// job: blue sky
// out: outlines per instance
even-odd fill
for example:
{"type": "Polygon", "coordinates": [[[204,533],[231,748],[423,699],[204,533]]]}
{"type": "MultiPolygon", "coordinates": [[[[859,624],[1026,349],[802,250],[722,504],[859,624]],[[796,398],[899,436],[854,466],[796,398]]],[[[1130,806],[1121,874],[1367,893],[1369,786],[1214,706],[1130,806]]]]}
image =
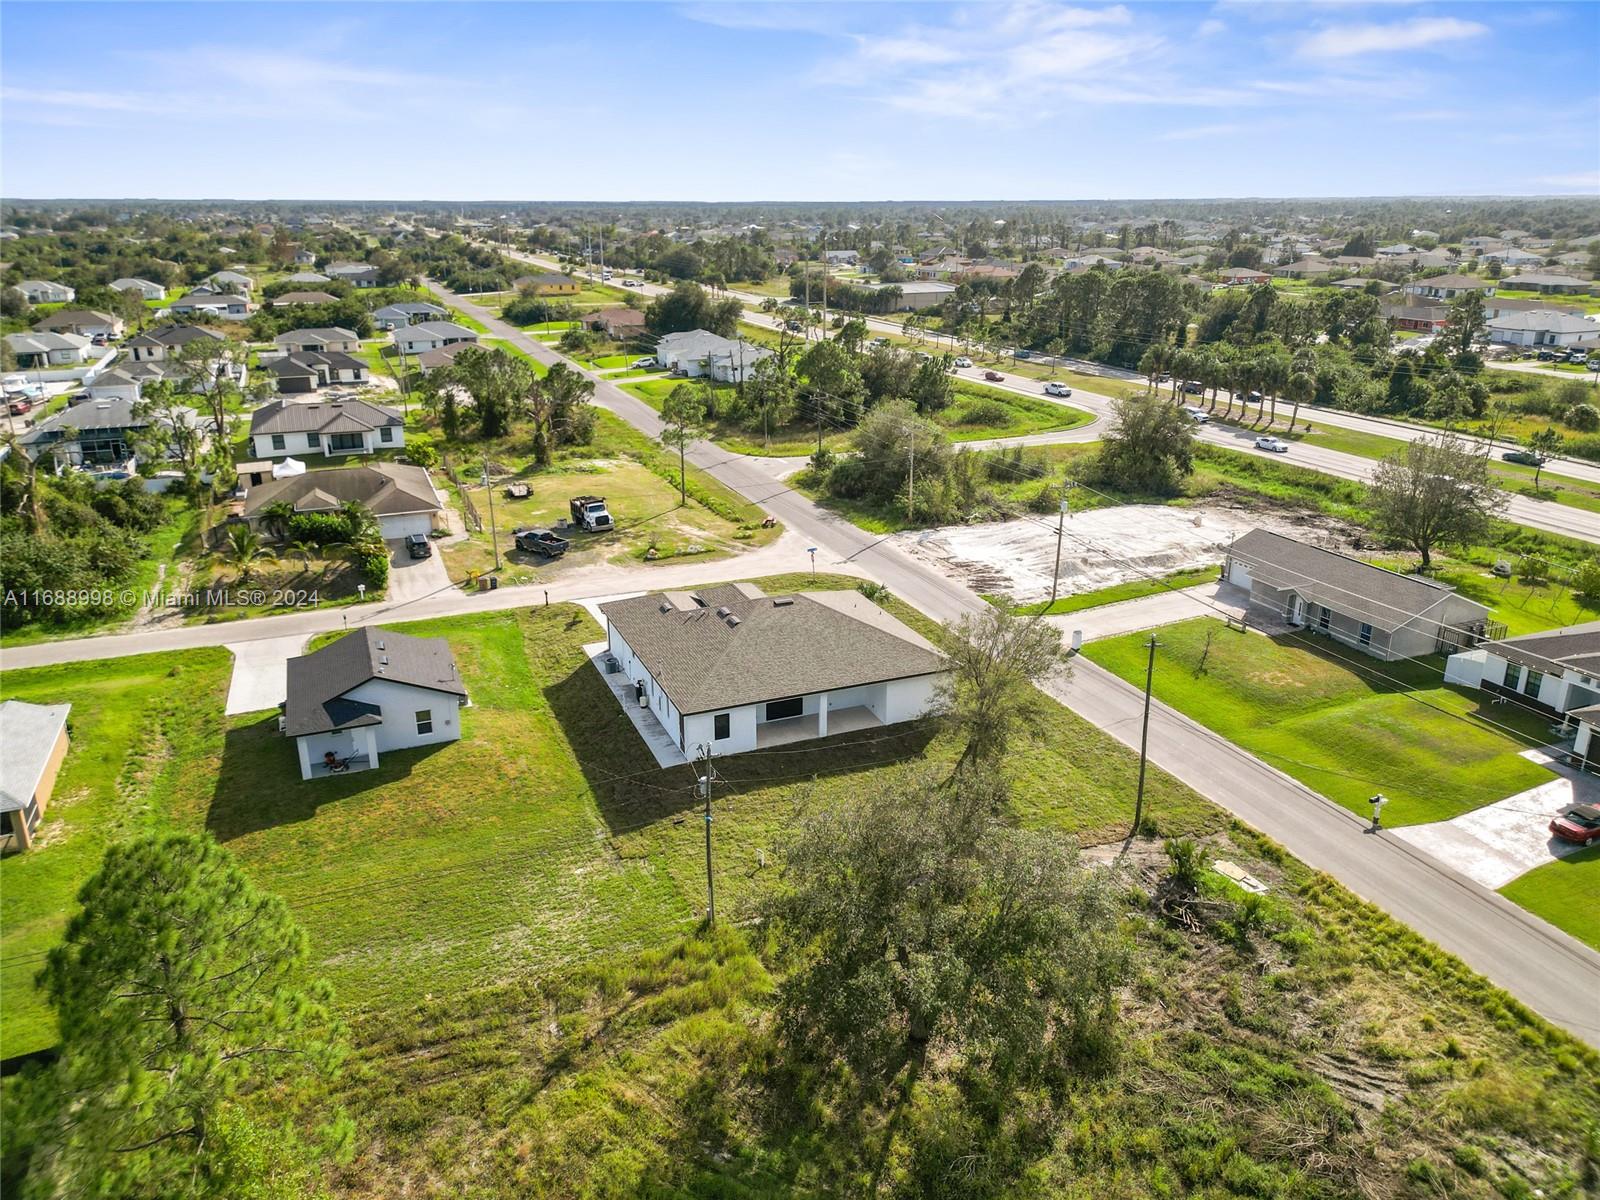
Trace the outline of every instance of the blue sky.
{"type": "Polygon", "coordinates": [[[1600,192],[1600,4],[1244,3],[1065,5],[1022,0],[966,4],[455,4],[7,3],[1,8],[0,187],[7,196],[523,199],[974,199],[1600,192]]]}

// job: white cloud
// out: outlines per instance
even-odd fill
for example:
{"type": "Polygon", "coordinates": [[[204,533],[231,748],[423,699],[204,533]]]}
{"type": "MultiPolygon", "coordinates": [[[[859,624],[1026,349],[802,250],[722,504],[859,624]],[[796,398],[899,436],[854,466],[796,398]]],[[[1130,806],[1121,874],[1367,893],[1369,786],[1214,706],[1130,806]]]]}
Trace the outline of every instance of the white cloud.
{"type": "Polygon", "coordinates": [[[0,97],[13,104],[50,109],[81,109],[102,112],[158,112],[170,108],[170,101],[164,102],[156,97],[124,92],[111,93],[81,90],[58,90],[25,88],[8,86],[0,89],[0,97]]]}
{"type": "Polygon", "coordinates": [[[731,30],[806,32],[825,34],[840,34],[840,14],[829,4],[806,5],[776,2],[762,3],[728,3],[706,2],[686,4],[676,9],[679,15],[690,20],[731,30]]]}
{"type": "Polygon", "coordinates": [[[1196,28],[1195,35],[1202,38],[1215,36],[1225,31],[1227,27],[1225,23],[1218,19],[1212,18],[1204,21],[1196,28]]]}
{"type": "Polygon", "coordinates": [[[1410,20],[1383,25],[1373,24],[1329,26],[1305,38],[1300,44],[1299,53],[1304,57],[1315,59],[1345,58],[1373,53],[1415,50],[1479,37],[1489,32],[1488,27],[1480,23],[1449,17],[1418,17],[1410,20]]]}
{"type": "Polygon", "coordinates": [[[1600,169],[1566,174],[1538,177],[1534,182],[1546,186],[1590,193],[1600,193],[1600,169]]]}
{"type": "Polygon", "coordinates": [[[1253,131],[1247,126],[1236,123],[1217,123],[1167,131],[1157,135],[1156,140],[1163,141],[1193,141],[1242,135],[1253,131]]]}

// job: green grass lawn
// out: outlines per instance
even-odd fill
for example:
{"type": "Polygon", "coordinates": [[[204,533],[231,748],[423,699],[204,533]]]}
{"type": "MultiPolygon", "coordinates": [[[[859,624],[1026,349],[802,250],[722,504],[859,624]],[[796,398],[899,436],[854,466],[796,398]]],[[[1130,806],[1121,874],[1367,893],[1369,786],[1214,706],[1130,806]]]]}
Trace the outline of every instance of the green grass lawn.
{"type": "Polygon", "coordinates": [[[527,363],[538,377],[542,378],[549,372],[549,367],[522,349],[507,340],[490,338],[483,340],[482,344],[499,349],[527,363]]]}
{"type": "MultiPolygon", "coordinates": [[[[1384,820],[1399,826],[1448,819],[1551,779],[1550,772],[1517,756],[1518,750],[1547,741],[1543,719],[1484,706],[1477,695],[1442,685],[1442,659],[1382,663],[1353,649],[1305,633],[1270,639],[1258,633],[1241,633],[1207,617],[1162,628],[1153,688],[1157,697],[1355,813],[1370,815],[1368,798],[1380,789],[1392,800],[1384,820]]],[[[1088,644],[1083,654],[1125,679],[1144,684],[1147,632],[1088,644]]]]}
{"type": "Polygon", "coordinates": [[[1060,615],[1166,592],[1171,590],[1189,588],[1218,579],[1218,567],[1205,566],[1187,570],[1174,572],[1158,579],[1138,579],[1090,591],[1058,598],[1053,604],[1040,603],[1018,607],[1015,611],[1025,615],[1060,615]]]}
{"type": "MultiPolygon", "coordinates": [[[[1075,428],[1094,419],[1091,413],[1072,407],[959,380],[954,383],[952,404],[934,418],[954,443],[1075,428]]],[[[770,430],[770,440],[764,438],[758,414],[747,418],[713,420],[711,432],[713,442],[737,453],[783,457],[804,456],[816,451],[816,429],[801,420],[770,430]]],[[[663,378],[622,384],[624,389],[659,411],[668,394],[688,382],[704,390],[706,381],[663,378]]],[[[851,432],[838,430],[824,433],[823,445],[838,452],[850,448],[851,432]]],[[[711,385],[711,393],[725,410],[737,403],[733,385],[711,385]]]]}
{"type": "MultiPolygon", "coordinates": [[[[224,650],[206,650],[6,673],[5,696],[73,703],[74,750],[64,766],[40,849],[0,861],[0,964],[7,1056],[50,1043],[52,1022],[31,984],[42,955],[58,936],[75,892],[109,840],[145,829],[210,829],[261,886],[284,896],[309,933],[318,967],[334,982],[343,1012],[399,1011],[410,1004],[668,940],[695,924],[703,895],[703,848],[689,769],[659,770],[580,647],[604,636],[582,608],[558,605],[404,625],[405,632],[449,638],[471,697],[459,743],[387,754],[378,770],[302,783],[291,744],[277,734],[273,713],[223,717],[231,660],[224,650]]],[[[926,722],[829,739],[823,748],[792,746],[728,759],[719,821],[719,906],[735,920],[768,878],[760,864],[802,805],[845,798],[910,758],[952,762],[958,749],[926,722]]],[[[1017,818],[1099,843],[1126,829],[1137,765],[1131,754],[1066,710],[1053,706],[1038,733],[1018,746],[1017,818]]],[[[1222,814],[1177,782],[1157,773],[1149,801],[1163,831],[1178,834],[1220,829],[1222,814]]],[[[854,579],[802,574],[758,581],[769,591],[855,586],[854,579]]],[[[895,613],[936,635],[932,622],[891,599],[895,613]]]]}
{"type": "Polygon", "coordinates": [[[1600,617],[1600,607],[1584,603],[1566,585],[1545,581],[1530,581],[1519,578],[1497,578],[1482,566],[1455,559],[1439,559],[1436,578],[1453,586],[1464,595],[1489,607],[1491,620],[1504,623],[1510,637],[1592,621],[1600,617]]]}
{"type": "Polygon", "coordinates": [[[1600,951],[1600,906],[1595,903],[1600,894],[1600,846],[1594,846],[1535,868],[1499,890],[1506,898],[1600,951]]]}

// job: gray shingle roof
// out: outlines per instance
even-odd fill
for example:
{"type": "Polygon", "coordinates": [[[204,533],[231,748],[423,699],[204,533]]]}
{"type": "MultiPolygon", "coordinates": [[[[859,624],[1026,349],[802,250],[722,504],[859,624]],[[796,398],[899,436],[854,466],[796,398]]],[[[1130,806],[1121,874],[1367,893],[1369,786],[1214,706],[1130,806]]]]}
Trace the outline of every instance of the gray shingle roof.
{"type": "Polygon", "coordinates": [[[1383,630],[1394,630],[1410,624],[1453,596],[1460,604],[1477,608],[1481,617],[1487,617],[1487,608],[1460,597],[1446,584],[1381,568],[1348,555],[1299,542],[1264,529],[1254,529],[1235,541],[1229,556],[1247,567],[1252,580],[1280,590],[1293,590],[1311,604],[1323,605],[1383,630]]]}
{"type": "Polygon", "coordinates": [[[703,608],[687,593],[656,593],[600,605],[610,625],[623,637],[681,713],[688,714],[945,671],[946,659],[933,645],[857,592],[805,592],[782,597],[750,596],[734,586],[702,592],[703,608]]]}
{"type": "Polygon", "coordinates": [[[286,502],[299,511],[333,511],[350,500],[362,503],[378,516],[440,511],[441,504],[426,469],[410,464],[375,463],[359,466],[311,470],[301,474],[264,482],[248,489],[241,513],[248,520],[276,502],[286,502]]]}
{"type": "Polygon", "coordinates": [[[467,693],[445,638],[419,638],[369,626],[349,634],[313,653],[290,659],[287,664],[287,697],[285,707],[285,734],[295,737],[381,723],[378,707],[345,698],[346,693],[377,677],[464,698],[467,693]]]}
{"type": "Polygon", "coordinates": [[[71,709],[71,704],[42,705],[16,700],[7,700],[0,704],[0,810],[20,812],[34,795],[71,709]]]}
{"type": "MultiPolygon", "coordinates": [[[[298,403],[275,399],[253,412],[251,422],[251,436],[292,433],[321,432],[329,422],[339,417],[352,418],[368,428],[403,425],[403,417],[397,410],[358,399],[338,402],[298,403]]],[[[351,359],[353,365],[365,365],[359,360],[351,359]]],[[[322,356],[331,359],[332,354],[322,356]]]]}
{"type": "Polygon", "coordinates": [[[1551,671],[1561,667],[1568,667],[1584,674],[1600,675],[1600,620],[1549,631],[1544,631],[1492,643],[1484,647],[1492,654],[1514,664],[1541,671],[1551,671]]]}
{"type": "Polygon", "coordinates": [[[169,348],[180,346],[201,338],[208,338],[219,341],[225,340],[222,335],[195,325],[174,324],[151,329],[132,338],[125,344],[129,347],[150,347],[161,346],[169,348]]]}

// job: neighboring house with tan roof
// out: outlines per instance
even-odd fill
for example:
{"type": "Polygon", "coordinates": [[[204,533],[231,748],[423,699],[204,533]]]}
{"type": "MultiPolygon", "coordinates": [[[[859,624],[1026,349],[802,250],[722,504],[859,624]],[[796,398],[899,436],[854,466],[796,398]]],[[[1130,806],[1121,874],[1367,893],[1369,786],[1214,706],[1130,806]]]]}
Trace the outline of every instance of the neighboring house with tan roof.
{"type": "Polygon", "coordinates": [[[1231,545],[1224,566],[1224,578],[1250,592],[1250,606],[1263,610],[1273,621],[1326,635],[1384,660],[1405,659],[1474,645],[1488,635],[1488,609],[1444,584],[1421,576],[1391,571],[1339,552],[1304,543],[1264,529],[1252,529],[1231,545]]]}
{"type": "Polygon", "coordinates": [[[444,505],[426,469],[411,464],[375,463],[363,465],[315,470],[265,481],[247,488],[240,516],[255,529],[263,527],[265,510],[280,502],[289,504],[296,513],[337,513],[346,502],[360,502],[376,516],[385,539],[396,539],[415,534],[429,535],[444,505]]]}
{"type": "Polygon", "coordinates": [[[1404,285],[1403,290],[1407,295],[1435,301],[1448,301],[1469,292],[1478,292],[1487,297],[1495,295],[1495,281],[1468,275],[1456,274],[1446,274],[1413,281],[1404,285]]]}
{"type": "Polygon", "coordinates": [[[634,695],[685,756],[734,754],[774,745],[910,721],[930,712],[948,669],[947,659],[935,646],[856,591],[820,591],[768,597],[754,584],[738,583],[698,591],[654,593],[599,605],[606,620],[608,649],[618,671],[635,684],[634,695]]]}
{"type": "Polygon", "coordinates": [[[337,303],[337,297],[329,293],[318,290],[306,290],[281,293],[267,301],[268,305],[277,307],[301,305],[315,305],[337,303]]]}
{"type": "Polygon", "coordinates": [[[288,660],[286,697],[281,724],[283,735],[294,740],[302,780],[379,766],[380,754],[460,740],[461,710],[470,702],[449,645],[443,637],[419,638],[368,625],[314,652],[288,660]]]}
{"type": "Polygon", "coordinates": [[[340,327],[298,329],[278,334],[273,338],[276,348],[285,353],[312,352],[323,353],[336,351],[351,354],[360,353],[361,345],[359,335],[354,331],[340,327]]]}
{"type": "Polygon", "coordinates": [[[23,280],[13,286],[24,295],[30,304],[53,303],[68,303],[75,299],[75,288],[52,281],[36,280],[23,280]]]}
{"type": "Polygon", "coordinates": [[[311,403],[275,400],[254,411],[251,420],[252,456],[258,459],[314,455],[330,457],[399,448],[404,445],[404,419],[397,410],[357,399],[311,403]]]}
{"type": "Polygon", "coordinates": [[[123,277],[111,283],[110,288],[119,292],[132,291],[138,293],[143,300],[161,300],[166,298],[166,288],[162,284],[139,277],[123,277]]]}
{"type": "Polygon", "coordinates": [[[24,850],[32,848],[58,773],[69,748],[68,720],[71,704],[42,705],[16,700],[0,702],[0,848],[24,850]]]}
{"type": "Polygon", "coordinates": [[[32,327],[36,331],[76,334],[87,337],[120,337],[125,329],[122,318],[97,310],[66,309],[58,311],[35,322],[32,327]]]}
{"type": "Polygon", "coordinates": [[[198,326],[182,324],[173,324],[150,329],[128,340],[123,347],[134,362],[163,362],[185,345],[194,341],[208,339],[219,342],[224,341],[223,335],[198,326]]]}
{"type": "Polygon", "coordinates": [[[644,314],[638,310],[626,307],[611,307],[601,309],[584,315],[582,319],[584,325],[616,340],[623,341],[643,336],[646,330],[644,314]]]}

